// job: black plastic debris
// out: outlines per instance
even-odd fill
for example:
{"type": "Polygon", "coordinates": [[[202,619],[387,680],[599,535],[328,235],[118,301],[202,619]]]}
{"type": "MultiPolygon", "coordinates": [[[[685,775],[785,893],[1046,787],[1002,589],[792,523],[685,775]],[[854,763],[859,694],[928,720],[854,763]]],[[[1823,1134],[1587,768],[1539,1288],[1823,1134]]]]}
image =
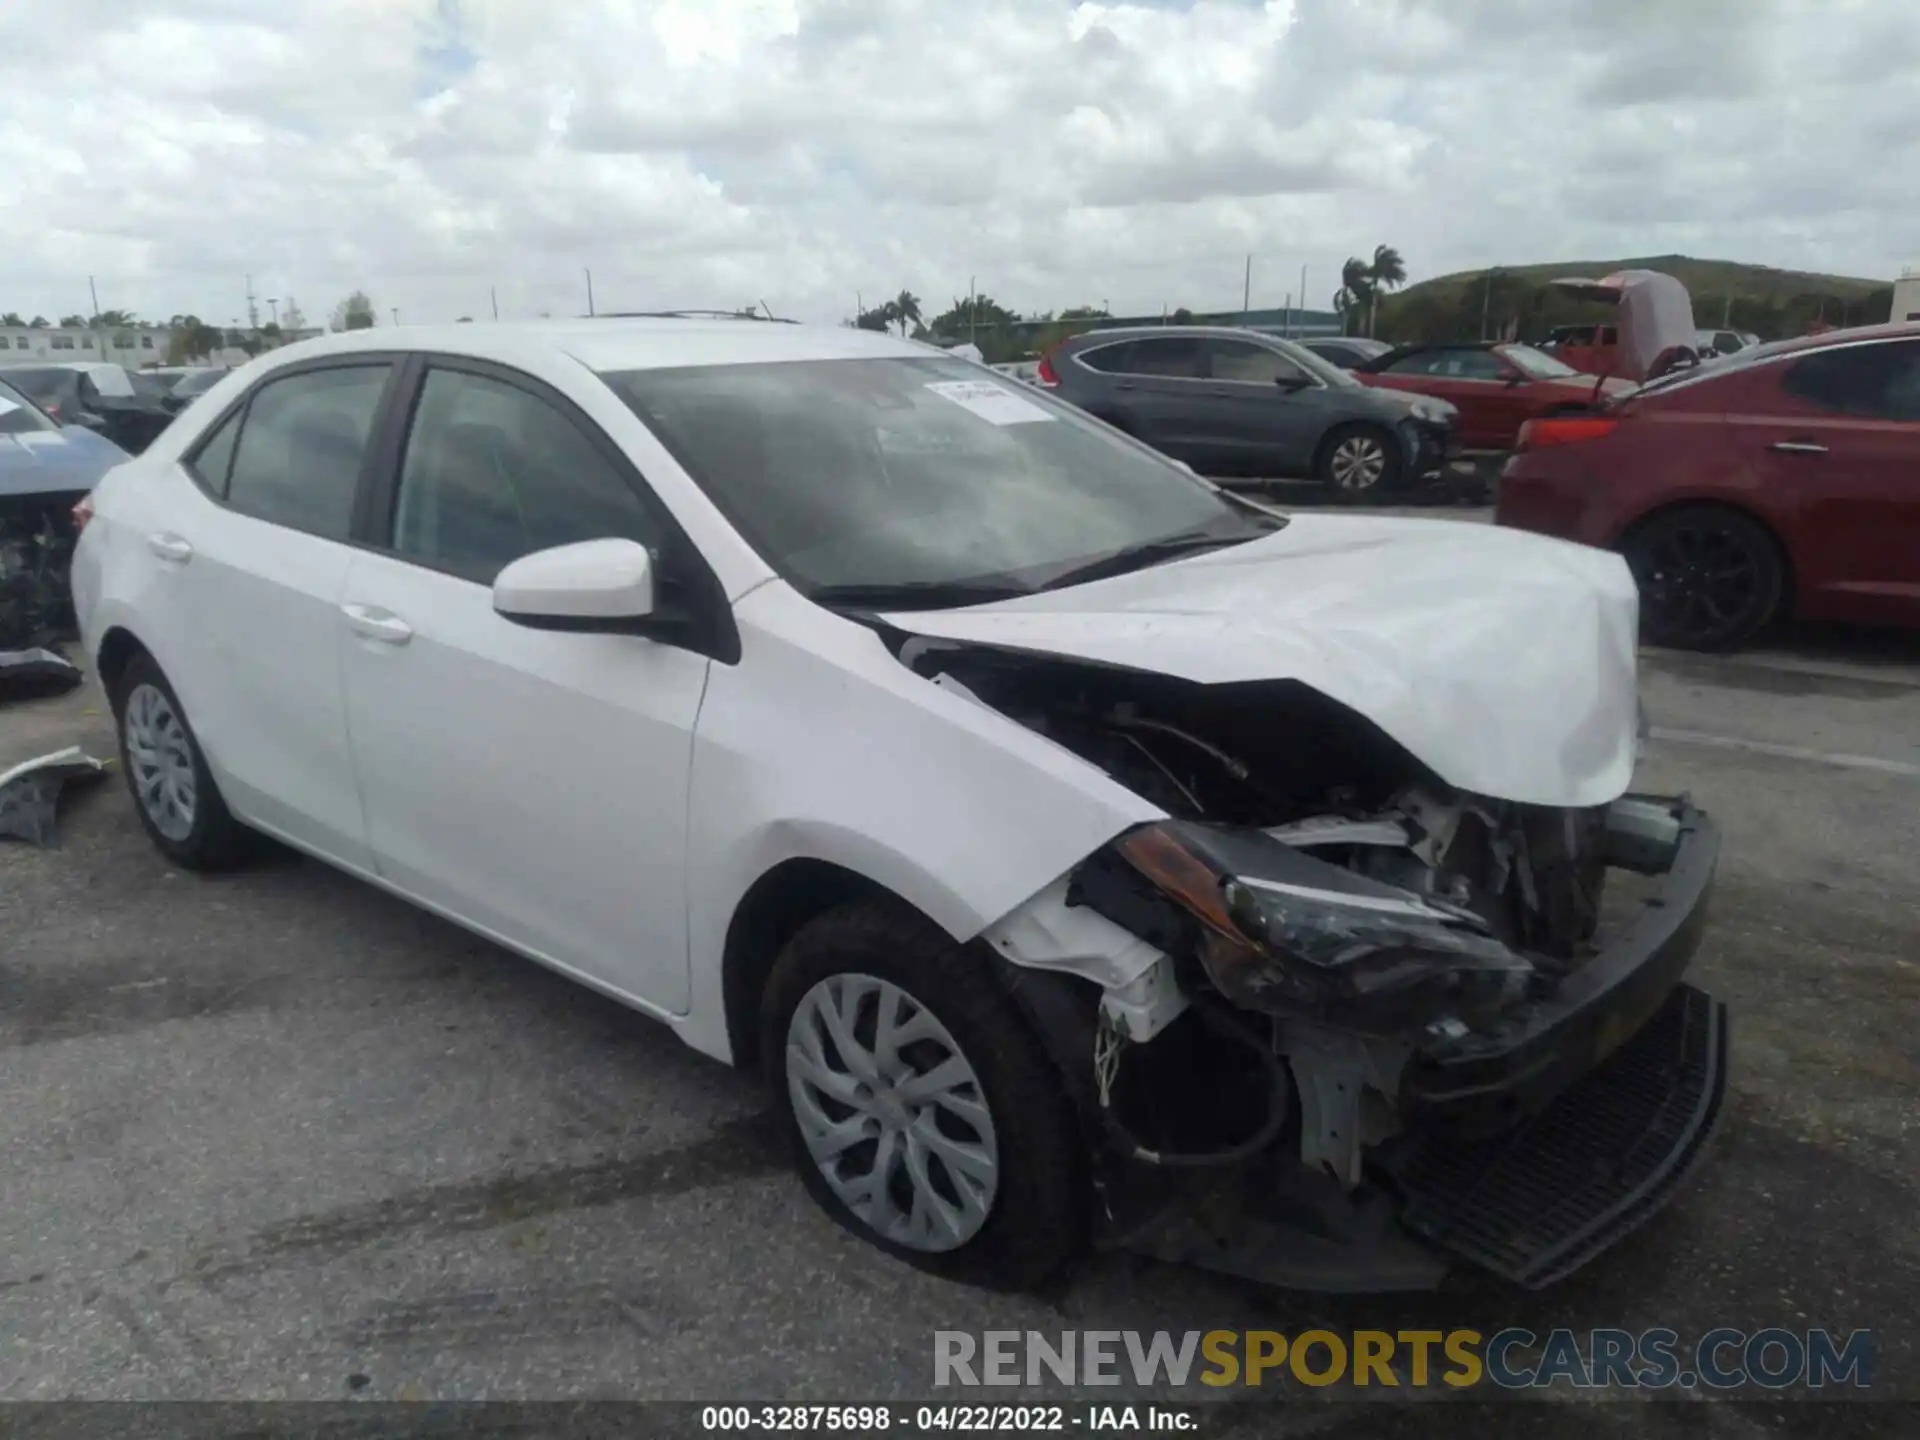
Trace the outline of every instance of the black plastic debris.
{"type": "Polygon", "coordinates": [[[43,697],[65,693],[79,686],[84,675],[78,667],[50,648],[38,647],[26,650],[0,650],[0,702],[43,697]]]}
{"type": "Polygon", "coordinates": [[[86,754],[76,746],[24,762],[0,774],[0,838],[16,838],[43,849],[57,846],[56,830],[57,806],[62,791],[69,782],[93,781],[105,773],[107,764],[86,754]]]}

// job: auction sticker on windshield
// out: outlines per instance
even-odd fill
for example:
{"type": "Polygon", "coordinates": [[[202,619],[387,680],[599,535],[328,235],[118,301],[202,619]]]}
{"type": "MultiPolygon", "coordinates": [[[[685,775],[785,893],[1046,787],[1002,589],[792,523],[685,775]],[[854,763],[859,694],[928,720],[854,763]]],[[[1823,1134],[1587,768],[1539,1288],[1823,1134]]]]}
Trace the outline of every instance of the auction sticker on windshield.
{"type": "Polygon", "coordinates": [[[927,384],[927,389],[960,406],[992,424],[999,426],[1054,420],[1053,416],[1039,406],[991,382],[977,381],[947,381],[927,384]]]}

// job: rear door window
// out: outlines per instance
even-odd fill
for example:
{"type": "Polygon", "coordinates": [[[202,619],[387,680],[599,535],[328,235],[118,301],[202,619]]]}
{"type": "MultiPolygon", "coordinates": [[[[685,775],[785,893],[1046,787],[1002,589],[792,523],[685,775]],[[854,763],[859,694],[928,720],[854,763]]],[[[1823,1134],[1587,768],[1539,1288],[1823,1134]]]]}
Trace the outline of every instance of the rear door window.
{"type": "Polygon", "coordinates": [[[1783,391],[1821,409],[1860,417],[1905,421],[1920,421],[1920,340],[1890,343],[1845,346],[1815,352],[1788,366],[1781,380],[1783,391]]]}
{"type": "Polygon", "coordinates": [[[328,539],[343,541],[349,537],[360,475],[373,423],[392,366],[388,362],[335,366],[269,381],[252,395],[244,415],[226,489],[226,501],[235,509],[269,522],[328,539]]]}
{"type": "Polygon", "coordinates": [[[1128,346],[1125,373],[1166,378],[1199,379],[1203,376],[1204,348],[1201,340],[1189,337],[1169,337],[1138,340],[1128,346]]]}

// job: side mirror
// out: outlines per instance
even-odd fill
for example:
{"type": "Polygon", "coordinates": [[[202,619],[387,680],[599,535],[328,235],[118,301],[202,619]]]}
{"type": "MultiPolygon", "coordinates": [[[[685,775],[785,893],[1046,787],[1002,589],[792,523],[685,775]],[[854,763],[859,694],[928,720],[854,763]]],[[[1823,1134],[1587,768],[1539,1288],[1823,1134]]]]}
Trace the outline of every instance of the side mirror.
{"type": "Polygon", "coordinates": [[[1525,376],[1517,370],[1507,370],[1502,372],[1501,378],[1506,385],[1510,387],[1517,386],[1525,382],[1525,376]]]}
{"type": "Polygon", "coordinates": [[[653,560],[647,548],[627,538],[604,538],[556,547],[525,556],[503,568],[492,586],[494,610],[505,619],[533,628],[565,631],[631,632],[655,612],[653,560]]]}

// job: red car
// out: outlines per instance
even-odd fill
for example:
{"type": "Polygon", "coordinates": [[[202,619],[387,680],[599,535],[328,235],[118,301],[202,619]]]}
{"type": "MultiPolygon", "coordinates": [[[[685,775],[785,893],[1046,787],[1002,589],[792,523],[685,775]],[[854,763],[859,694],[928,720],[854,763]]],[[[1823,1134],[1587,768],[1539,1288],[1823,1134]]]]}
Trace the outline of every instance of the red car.
{"type": "Polygon", "coordinates": [[[1457,442],[1462,451],[1512,451],[1523,423],[1552,413],[1588,409],[1596,399],[1631,391],[1633,383],[1584,374],[1523,343],[1414,345],[1399,347],[1354,368],[1353,374],[1365,384],[1442,398],[1458,408],[1457,442]]]}
{"type": "Polygon", "coordinates": [[[1754,347],[1704,366],[1671,373],[1609,404],[1601,414],[1539,419],[1525,427],[1500,479],[1496,523],[1622,551],[1640,584],[1644,632],[1656,643],[1703,649],[1735,646],[1782,614],[1873,624],[1920,625],[1920,325],[1901,324],[1836,331],[1754,347]]]}

